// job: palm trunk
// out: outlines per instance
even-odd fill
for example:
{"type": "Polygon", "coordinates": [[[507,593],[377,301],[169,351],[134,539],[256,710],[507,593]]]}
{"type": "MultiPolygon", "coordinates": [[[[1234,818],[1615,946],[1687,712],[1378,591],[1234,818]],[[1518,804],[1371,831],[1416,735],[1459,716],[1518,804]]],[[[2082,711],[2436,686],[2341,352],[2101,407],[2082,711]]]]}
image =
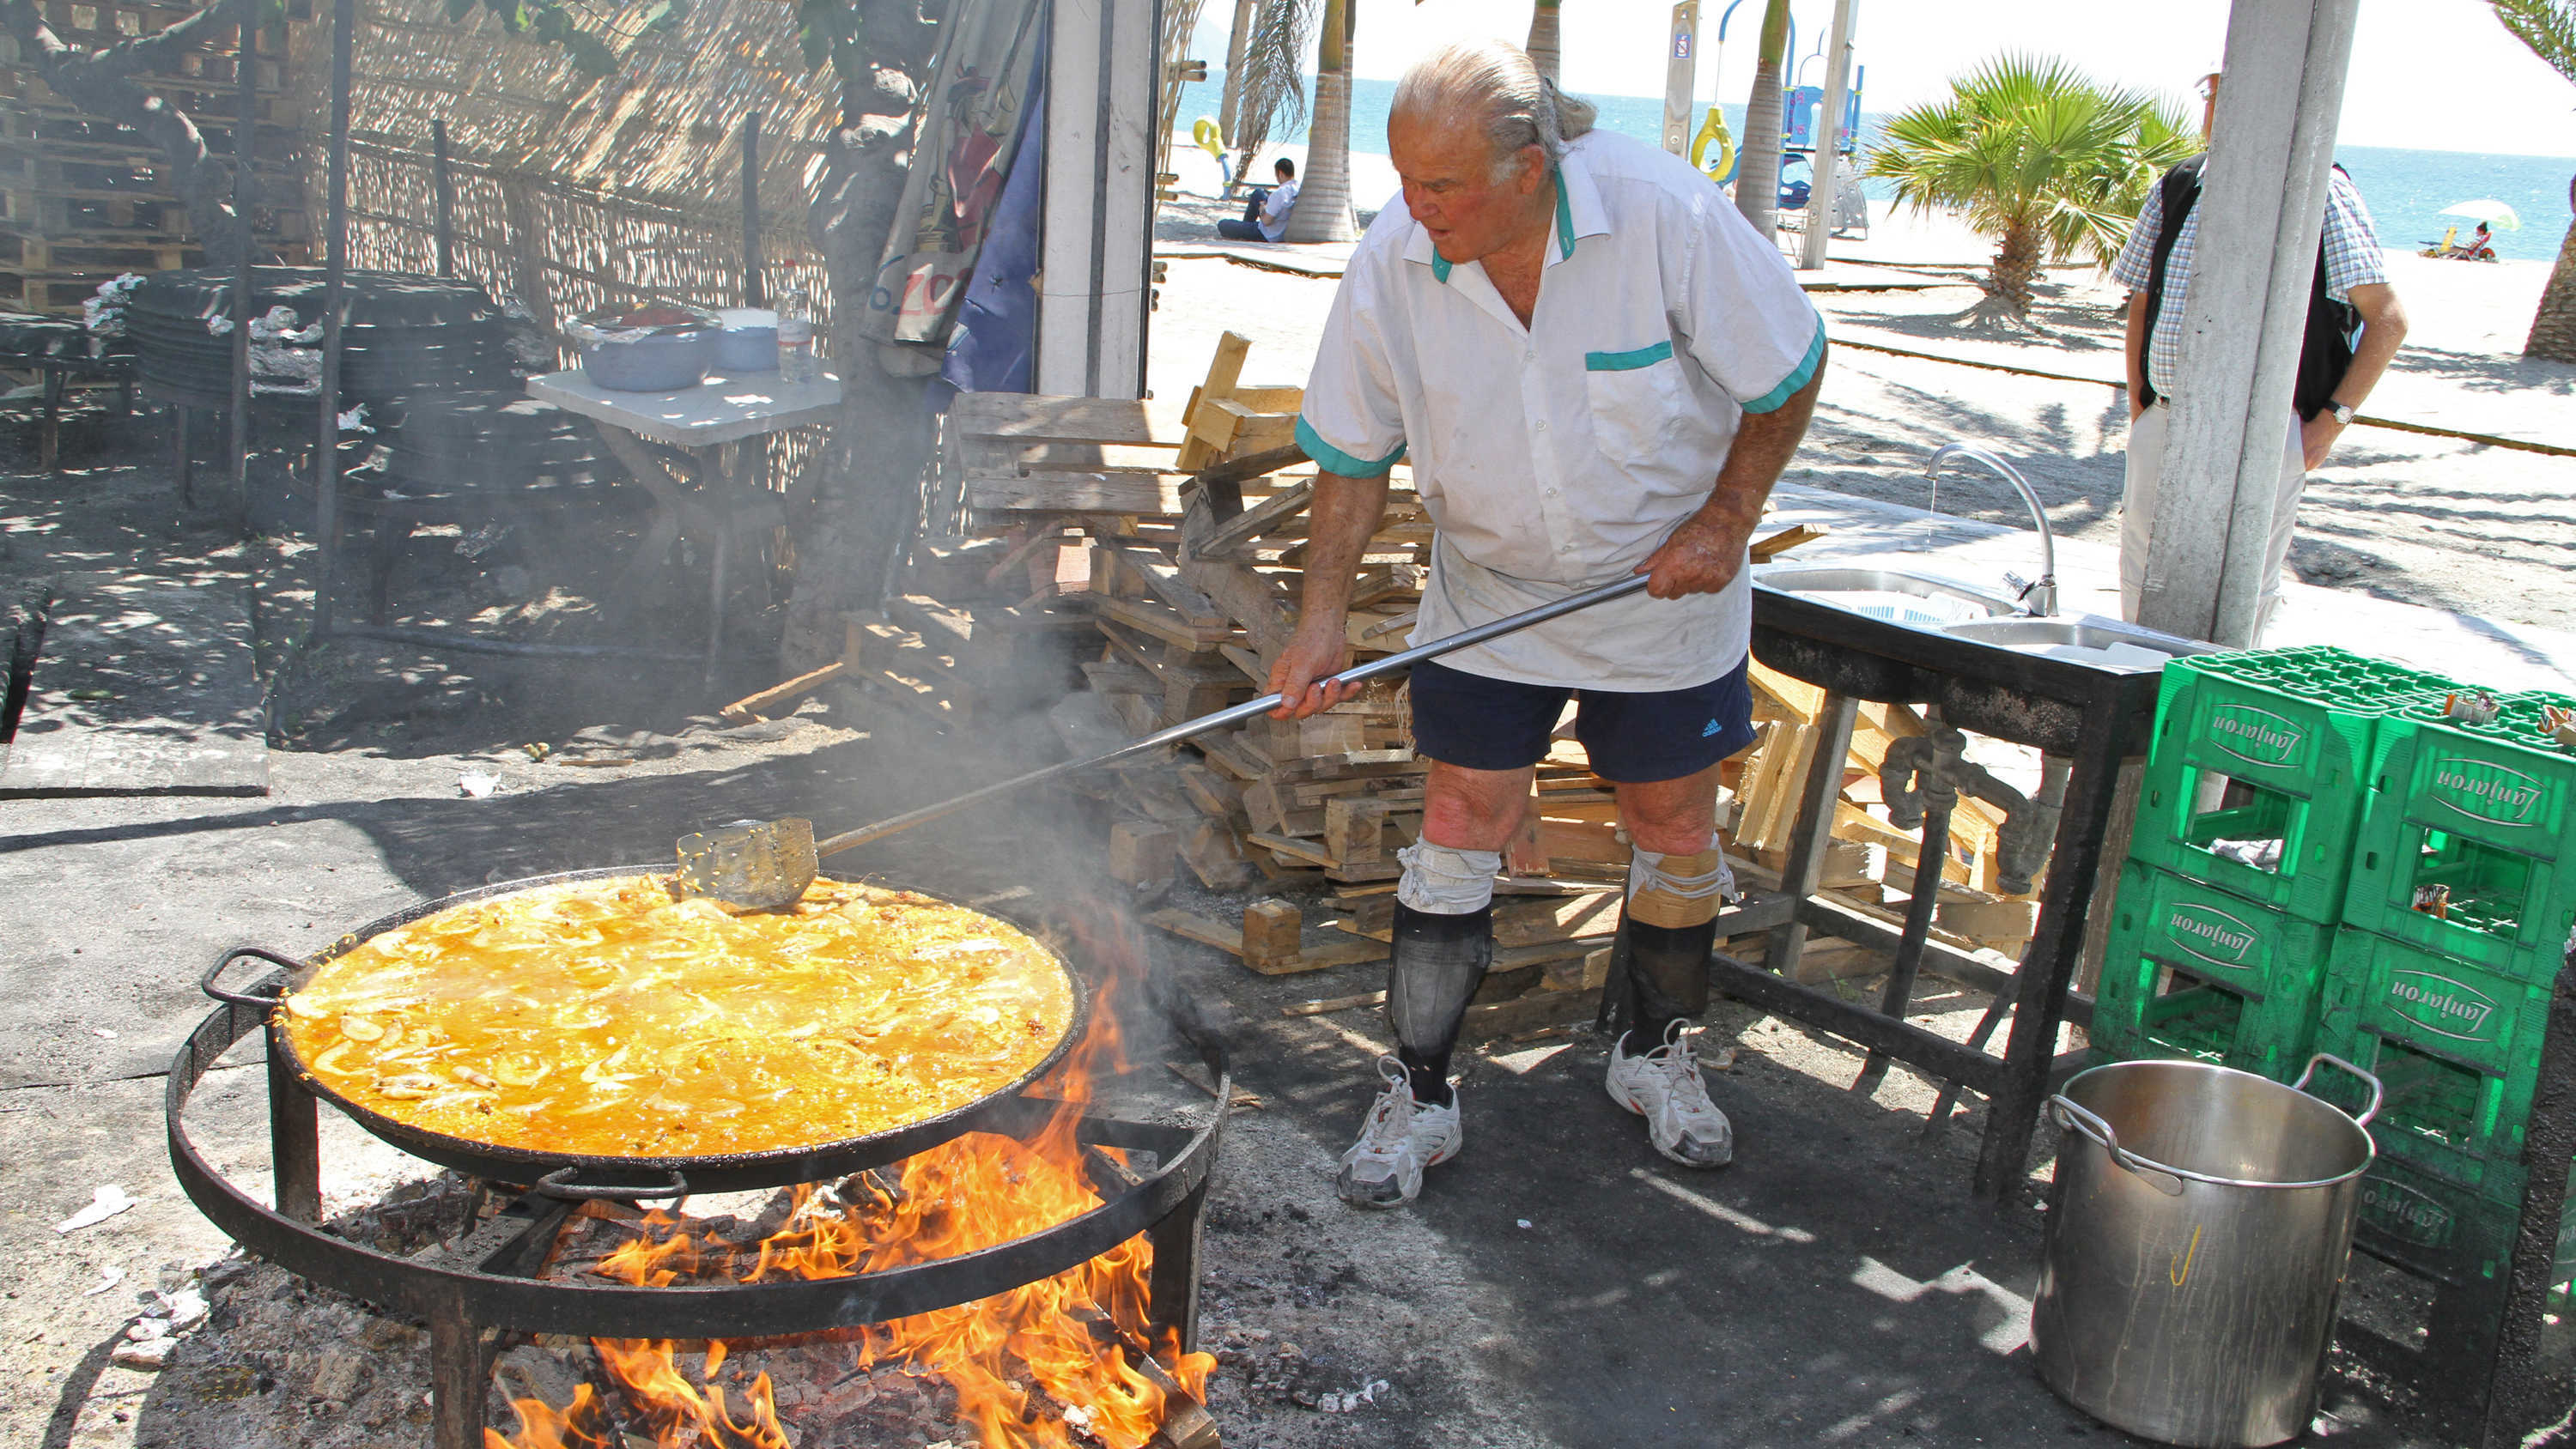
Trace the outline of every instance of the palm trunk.
{"type": "Polygon", "coordinates": [[[1767,241],[1776,235],[1778,189],[1783,150],[1784,102],[1782,80],[1785,67],[1790,15],[1788,0],[1768,0],[1761,31],[1757,67],[1747,105],[1744,137],[1739,153],[1735,200],[1739,211],[1767,241]]]}
{"type": "Polygon", "coordinates": [[[1220,145],[1235,145],[1245,61],[1257,0],[1235,0],[1234,20],[1229,42],[1219,121],[1221,133],[1220,145]]]}
{"type": "Polygon", "coordinates": [[[2042,258],[2042,239],[2037,226],[2017,225],[2008,230],[2001,241],[1984,288],[1987,297],[1975,311],[1992,321],[2028,324],[2033,284],[2039,274],[2042,258]]]}
{"type": "Polygon", "coordinates": [[[1325,0],[1314,107],[1309,131],[1307,160],[1296,202],[1290,214],[1283,240],[1293,243],[1344,242],[1358,235],[1350,203],[1349,136],[1353,13],[1350,0],[1325,0]]]}
{"type": "MultiPolygon", "coordinates": [[[[2525,355],[2576,363],[2576,226],[2565,236],[2526,341],[2525,355]]],[[[2570,179],[2571,205],[2576,205],[2576,179],[2570,179]]]]}
{"type": "Polygon", "coordinates": [[[1560,61],[1560,0],[1536,0],[1525,50],[1540,75],[1551,82],[1558,81],[1560,61]]]}

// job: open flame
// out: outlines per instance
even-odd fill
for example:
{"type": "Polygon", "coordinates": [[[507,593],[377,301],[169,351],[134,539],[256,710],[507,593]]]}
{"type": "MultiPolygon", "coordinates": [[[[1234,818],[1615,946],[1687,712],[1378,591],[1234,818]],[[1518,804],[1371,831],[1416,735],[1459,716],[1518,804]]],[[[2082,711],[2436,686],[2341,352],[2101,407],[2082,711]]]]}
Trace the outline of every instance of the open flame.
{"type": "MultiPolygon", "coordinates": [[[[843,1202],[799,1188],[787,1226],[755,1244],[692,1236],[660,1212],[646,1215],[638,1235],[592,1271],[648,1287],[727,1276],[740,1281],[844,1276],[953,1257],[1043,1230],[1102,1205],[1076,1134],[1096,1068],[1124,1069],[1123,1051],[1104,986],[1087,1037],[1035,1093],[1064,1103],[1029,1140],[973,1133],[903,1161],[898,1184],[866,1174],[864,1201],[843,1202]]],[[[1078,1439],[1119,1449],[1141,1449],[1165,1421],[1170,1384],[1200,1399],[1215,1360],[1204,1353],[1183,1354],[1168,1332],[1150,1346],[1145,1340],[1152,1246],[1140,1236],[1067,1272],[957,1307],[823,1335],[853,1345],[859,1369],[897,1361],[951,1384],[984,1449],[1073,1449],[1078,1439]]],[[[727,1347],[708,1341],[699,1384],[681,1372],[672,1340],[593,1340],[603,1364],[662,1449],[795,1449],[776,1412],[769,1376],[759,1375],[738,1407],[714,1381],[727,1347]]],[[[535,1399],[516,1400],[521,1429],[514,1437],[486,1430],[486,1449],[612,1449],[618,1438],[606,1409],[585,1385],[561,1412],[535,1399]]],[[[1113,960],[1142,961],[1131,923],[1083,931],[1124,936],[1106,954],[1113,960]]],[[[1094,1147],[1088,1150],[1123,1166],[1124,1153],[1094,1147]]]]}

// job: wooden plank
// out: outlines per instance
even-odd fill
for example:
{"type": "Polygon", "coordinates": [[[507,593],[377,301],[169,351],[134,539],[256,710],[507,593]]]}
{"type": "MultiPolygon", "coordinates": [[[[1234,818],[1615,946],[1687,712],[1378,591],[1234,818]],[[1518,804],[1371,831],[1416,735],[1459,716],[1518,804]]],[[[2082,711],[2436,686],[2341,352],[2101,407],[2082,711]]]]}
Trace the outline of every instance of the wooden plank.
{"type": "Polygon", "coordinates": [[[1180,767],[1179,776],[1183,790],[1204,813],[1222,820],[1231,820],[1243,814],[1243,787],[1215,773],[1203,765],[1186,764],[1180,767]]]}
{"type": "Polygon", "coordinates": [[[1236,832],[1228,822],[1203,817],[1178,826],[1177,848],[1181,860],[1209,890],[1228,891],[1242,887],[1252,871],[1244,856],[1236,832]]]}
{"type": "Polygon", "coordinates": [[[1162,908],[1147,914],[1142,918],[1146,923],[1190,940],[1213,946],[1238,956],[1242,955],[1243,945],[1239,930],[1177,908],[1162,908]]]}
{"type": "Polygon", "coordinates": [[[1246,832],[1245,839],[1250,843],[1306,863],[1328,868],[1341,864],[1316,842],[1263,832],[1246,832]]]}
{"type": "Polygon", "coordinates": [[[1199,736],[1192,743],[1209,763],[1238,781],[1248,784],[1267,777],[1273,769],[1272,763],[1246,744],[1239,732],[1229,731],[1199,736]]]}
{"type": "Polygon", "coordinates": [[[1206,406],[1214,400],[1231,397],[1238,385],[1251,340],[1231,331],[1221,333],[1203,383],[1195,390],[1182,418],[1185,435],[1179,454],[1179,466],[1193,472],[1217,460],[1221,452],[1203,441],[1202,430],[1206,406]]]}
{"type": "Polygon", "coordinates": [[[1060,472],[1033,472],[1015,475],[969,473],[964,482],[966,501],[971,509],[989,512],[1105,513],[1178,518],[1183,512],[1177,480],[1173,475],[1060,472]]]}
{"type": "Polygon", "coordinates": [[[1311,505],[1312,483],[1301,481],[1275,494],[1219,526],[1198,547],[1199,556],[1211,558],[1234,557],[1242,551],[1244,545],[1271,532],[1283,524],[1304,514],[1311,505]]]}
{"type": "Polygon", "coordinates": [[[1222,629],[1227,637],[1232,634],[1231,624],[1213,600],[1182,577],[1177,567],[1166,557],[1150,549],[1113,540],[1104,543],[1124,568],[1131,570],[1150,592],[1191,627],[1222,629]]]}
{"type": "Polygon", "coordinates": [[[720,712],[723,718],[737,724],[750,724],[761,717],[761,712],[796,699],[824,684],[841,678],[850,666],[845,658],[726,705],[720,712]]]}
{"type": "Polygon", "coordinates": [[[1821,524],[1800,524],[1783,529],[1752,542],[1747,550],[1753,562],[1764,562],[1805,543],[1827,536],[1831,528],[1821,524]]]}
{"type": "Polygon", "coordinates": [[[950,415],[966,431],[1004,438],[1177,446],[1182,440],[1181,420],[1168,409],[1158,409],[1141,400],[1051,396],[1011,393],[963,393],[951,402],[950,415]]]}
{"type": "Polygon", "coordinates": [[[1221,621],[1211,624],[1193,623],[1165,606],[1146,600],[1119,599],[1105,594],[1094,593],[1086,596],[1091,607],[1100,616],[1112,619],[1156,638],[1192,647],[1222,643],[1232,636],[1232,627],[1221,621]]]}

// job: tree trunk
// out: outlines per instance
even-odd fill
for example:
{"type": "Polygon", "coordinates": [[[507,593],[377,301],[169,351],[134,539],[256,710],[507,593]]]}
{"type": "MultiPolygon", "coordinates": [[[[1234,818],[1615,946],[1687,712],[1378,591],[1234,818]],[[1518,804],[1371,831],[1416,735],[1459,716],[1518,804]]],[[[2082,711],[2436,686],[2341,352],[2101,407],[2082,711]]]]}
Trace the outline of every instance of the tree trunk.
{"type": "Polygon", "coordinates": [[[1745,134],[1740,148],[1735,198],[1739,211],[1768,242],[1776,235],[1778,186],[1783,150],[1784,101],[1782,84],[1788,40],[1789,0],[1768,0],[1761,31],[1759,54],[1745,120],[1745,134]]]}
{"type": "Polygon", "coordinates": [[[168,186],[189,215],[190,225],[211,269],[227,270],[239,265],[232,168],[212,157],[200,132],[183,112],[154,95],[131,78],[136,71],[174,66],[177,56],[197,49],[205,32],[229,25],[232,11],[249,12],[248,0],[221,0],[155,33],[97,51],[70,46],[52,31],[32,0],[0,0],[0,23],[48,87],[76,108],[136,131],[168,159],[168,186]]]}
{"type": "Polygon", "coordinates": [[[1309,131],[1307,163],[1283,239],[1292,243],[1343,242],[1358,236],[1350,200],[1349,151],[1352,13],[1349,0],[1325,0],[1315,99],[1309,131]]]}
{"type": "MultiPolygon", "coordinates": [[[[2564,238],[2526,341],[2525,355],[2567,362],[2576,362],[2576,226],[2564,238]]],[[[2570,179],[2571,206],[2576,206],[2576,179],[2570,179]]]]}
{"type": "Polygon", "coordinates": [[[1986,297],[1966,315],[1970,321],[2001,329],[2033,329],[2029,315],[2033,286],[2041,268],[2043,244],[2039,228],[2026,224],[2008,229],[1998,247],[1988,280],[1983,285],[1986,297]]]}
{"type": "Polygon", "coordinates": [[[1222,135],[1219,143],[1225,147],[1235,145],[1248,40],[1258,0],[1235,0],[1235,12],[1227,56],[1219,122],[1222,135]]]}
{"type": "Polygon", "coordinates": [[[1536,0],[1525,50],[1540,75],[1551,82],[1558,81],[1560,64],[1560,0],[1536,0]]]}

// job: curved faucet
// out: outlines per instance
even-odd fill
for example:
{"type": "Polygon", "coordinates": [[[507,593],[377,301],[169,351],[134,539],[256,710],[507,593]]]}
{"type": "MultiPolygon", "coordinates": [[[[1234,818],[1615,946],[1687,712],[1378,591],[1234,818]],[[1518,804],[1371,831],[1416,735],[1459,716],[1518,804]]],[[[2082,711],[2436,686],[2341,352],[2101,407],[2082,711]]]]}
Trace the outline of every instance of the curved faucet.
{"type": "Polygon", "coordinates": [[[2025,586],[2010,574],[2006,575],[2020,590],[2019,597],[2030,617],[2052,617],[2057,611],[2057,582],[2055,576],[2053,536],[2050,523],[2031,485],[2015,467],[1989,451],[1966,443],[1952,442],[1940,446],[1926,462],[1924,476],[1936,479],[1944,464],[1954,457],[1983,464],[2006,481],[2019,495],[2034,519],[2040,538],[2041,555],[2040,578],[2025,586]]]}

